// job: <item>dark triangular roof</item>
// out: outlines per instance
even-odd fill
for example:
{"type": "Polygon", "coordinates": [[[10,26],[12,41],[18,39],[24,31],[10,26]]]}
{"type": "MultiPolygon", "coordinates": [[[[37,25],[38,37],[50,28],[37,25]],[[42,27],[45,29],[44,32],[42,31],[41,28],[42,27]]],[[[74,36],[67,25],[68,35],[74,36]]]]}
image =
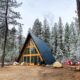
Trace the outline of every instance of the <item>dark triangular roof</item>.
{"type": "Polygon", "coordinates": [[[44,41],[37,37],[30,31],[28,34],[28,35],[22,49],[19,56],[17,61],[19,62],[19,61],[21,57],[27,42],[29,36],[31,36],[31,37],[39,51],[42,57],[46,64],[51,64],[55,62],[55,59],[51,52],[51,50],[48,46],[44,41]]]}

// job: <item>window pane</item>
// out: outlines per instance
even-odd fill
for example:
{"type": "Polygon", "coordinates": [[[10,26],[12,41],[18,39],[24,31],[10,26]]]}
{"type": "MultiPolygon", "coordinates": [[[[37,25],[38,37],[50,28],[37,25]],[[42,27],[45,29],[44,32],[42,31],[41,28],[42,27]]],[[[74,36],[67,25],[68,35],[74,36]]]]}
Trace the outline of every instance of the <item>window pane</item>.
{"type": "Polygon", "coordinates": [[[33,54],[37,54],[37,52],[35,48],[31,48],[31,53],[33,54]]]}
{"type": "Polygon", "coordinates": [[[34,63],[36,66],[37,62],[37,56],[34,56],[35,60],[34,63]]]}
{"type": "Polygon", "coordinates": [[[30,57],[27,57],[27,63],[30,63],[30,57]]]}
{"type": "Polygon", "coordinates": [[[24,62],[26,62],[26,57],[24,57],[24,62]]]}
{"type": "Polygon", "coordinates": [[[34,63],[34,59],[35,59],[33,55],[31,58],[31,63],[34,63]]]}
{"type": "Polygon", "coordinates": [[[30,49],[28,48],[26,48],[24,52],[24,54],[30,54],[30,49]]]}
{"type": "Polygon", "coordinates": [[[37,61],[39,64],[40,60],[40,56],[37,57],[37,61]]]}

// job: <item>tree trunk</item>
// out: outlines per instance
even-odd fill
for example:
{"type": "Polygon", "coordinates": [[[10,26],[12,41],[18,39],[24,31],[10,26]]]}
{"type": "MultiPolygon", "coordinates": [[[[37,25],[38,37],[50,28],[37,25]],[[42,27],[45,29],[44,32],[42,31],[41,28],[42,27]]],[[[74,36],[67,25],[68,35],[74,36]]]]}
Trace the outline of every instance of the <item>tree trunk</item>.
{"type": "Polygon", "coordinates": [[[80,31],[80,0],[76,0],[77,4],[77,12],[79,24],[79,33],[80,31]]]}
{"type": "Polygon", "coordinates": [[[57,46],[58,46],[57,42],[57,38],[56,36],[55,43],[55,56],[57,53],[57,46]]]}
{"type": "Polygon", "coordinates": [[[5,56],[5,52],[7,40],[8,30],[8,23],[7,19],[8,9],[8,0],[6,0],[6,7],[5,20],[5,35],[4,39],[3,52],[2,57],[1,61],[2,59],[1,63],[2,61],[1,67],[4,67],[4,62],[5,56]]]}

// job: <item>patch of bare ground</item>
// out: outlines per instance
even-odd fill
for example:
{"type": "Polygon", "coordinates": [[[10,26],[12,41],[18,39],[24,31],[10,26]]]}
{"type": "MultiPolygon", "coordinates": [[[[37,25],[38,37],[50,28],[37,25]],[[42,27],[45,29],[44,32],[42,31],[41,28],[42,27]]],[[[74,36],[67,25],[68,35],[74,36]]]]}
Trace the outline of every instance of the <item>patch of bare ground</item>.
{"type": "Polygon", "coordinates": [[[71,69],[67,68],[54,69],[52,68],[47,67],[35,66],[6,66],[8,67],[0,68],[0,80],[80,80],[80,72],[72,71],[71,69]]]}

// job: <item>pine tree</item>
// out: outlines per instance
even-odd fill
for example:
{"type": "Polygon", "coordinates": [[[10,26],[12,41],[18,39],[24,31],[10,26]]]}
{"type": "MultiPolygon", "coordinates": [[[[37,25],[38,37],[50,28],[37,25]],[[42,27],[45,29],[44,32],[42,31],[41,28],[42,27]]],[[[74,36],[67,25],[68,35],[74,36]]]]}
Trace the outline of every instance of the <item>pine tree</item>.
{"type": "Polygon", "coordinates": [[[32,31],[36,36],[41,37],[42,29],[41,25],[42,27],[42,25],[40,21],[38,20],[40,19],[36,19],[33,25],[32,31]]]}
{"type": "Polygon", "coordinates": [[[70,33],[71,31],[70,37],[70,41],[71,45],[70,43],[71,47],[70,45],[71,51],[71,56],[74,57],[72,56],[76,55],[76,53],[78,46],[79,37],[77,33],[78,33],[76,29],[75,24],[72,22],[70,26],[70,33]]]}
{"type": "Polygon", "coordinates": [[[57,29],[58,26],[56,22],[54,25],[54,27],[52,27],[51,36],[50,40],[50,44],[52,48],[53,53],[56,55],[57,53],[58,42],[57,38],[58,40],[57,29]]]}
{"type": "Polygon", "coordinates": [[[58,28],[58,44],[60,49],[63,50],[63,26],[62,22],[61,17],[59,17],[58,28]]]}
{"type": "Polygon", "coordinates": [[[78,37],[77,48],[78,48],[77,51],[79,58],[80,58],[79,54],[80,56],[80,46],[79,48],[80,44],[80,0],[76,0],[77,6],[77,12],[78,18],[76,22],[78,23],[77,28],[78,26],[78,37]]]}
{"type": "Polygon", "coordinates": [[[50,31],[48,23],[46,19],[44,19],[43,27],[42,34],[42,38],[49,46],[50,35],[50,31]]]}
{"type": "Polygon", "coordinates": [[[19,24],[16,19],[20,19],[21,18],[19,12],[16,12],[12,9],[15,8],[19,7],[22,3],[18,4],[16,0],[0,0],[0,20],[1,24],[3,21],[5,24],[5,31],[4,44],[3,48],[2,61],[2,66],[1,64],[2,68],[4,65],[5,53],[6,45],[7,41],[8,31],[9,24],[14,24],[15,25],[19,24]]]}
{"type": "Polygon", "coordinates": [[[63,59],[64,48],[63,47],[63,26],[62,22],[61,17],[59,17],[58,26],[58,34],[57,32],[58,36],[58,40],[57,38],[58,42],[57,51],[56,59],[58,59],[60,61],[64,60],[63,59]]]}
{"type": "Polygon", "coordinates": [[[0,27],[0,42],[1,46],[0,44],[1,50],[2,48],[4,37],[5,33],[4,35],[5,29],[4,25],[6,24],[2,23],[0,25],[1,29],[0,27]]]}
{"type": "Polygon", "coordinates": [[[23,44],[22,41],[22,25],[20,23],[19,30],[19,38],[18,36],[19,44],[19,51],[21,51],[22,45],[23,44]]]}
{"type": "Polygon", "coordinates": [[[4,42],[3,43],[4,39],[4,37],[5,33],[4,35],[5,29],[4,25],[6,24],[2,23],[0,25],[0,61],[1,59],[1,58],[3,50],[3,46],[4,42]]]}
{"type": "Polygon", "coordinates": [[[66,57],[70,57],[70,28],[68,23],[66,23],[65,28],[64,41],[64,45],[65,49],[64,47],[65,52],[64,52],[66,56],[66,57]]]}
{"type": "Polygon", "coordinates": [[[15,47],[15,43],[16,31],[15,27],[13,27],[10,32],[10,34],[12,38],[12,44],[11,44],[13,48],[15,47]]]}
{"type": "Polygon", "coordinates": [[[79,27],[78,25],[79,29],[79,33],[80,31],[80,0],[76,0],[77,6],[77,11],[78,19],[79,27]]]}
{"type": "Polygon", "coordinates": [[[71,31],[70,29],[71,32],[71,43],[74,43],[75,45],[75,47],[77,47],[76,42],[77,44],[77,33],[78,35],[76,28],[75,29],[75,24],[72,22],[70,26],[71,31]]]}
{"type": "MultiPolygon", "coordinates": [[[[9,55],[11,58],[11,62],[13,60],[16,53],[16,31],[17,31],[14,26],[10,31],[9,37],[10,36],[8,40],[10,41],[8,42],[7,40],[8,43],[7,44],[7,48],[11,48],[10,49],[11,54],[9,55]],[[8,47],[9,43],[10,45],[10,47],[8,47]]],[[[9,52],[9,51],[8,50],[8,52],[9,52]]]]}

